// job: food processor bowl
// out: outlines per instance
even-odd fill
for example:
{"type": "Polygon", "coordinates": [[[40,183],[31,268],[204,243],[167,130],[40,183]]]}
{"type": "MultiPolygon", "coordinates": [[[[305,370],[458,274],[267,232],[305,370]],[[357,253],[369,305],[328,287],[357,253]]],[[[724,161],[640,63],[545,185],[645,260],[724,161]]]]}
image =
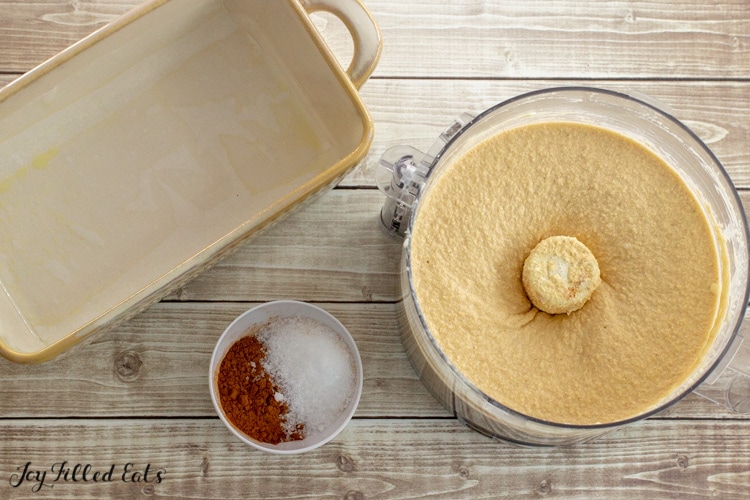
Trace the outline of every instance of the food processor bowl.
{"type": "Polygon", "coordinates": [[[537,446],[565,445],[583,441],[662,411],[694,390],[736,411],[750,411],[750,359],[739,328],[748,303],[748,225],[740,199],[729,177],[717,158],[695,134],[661,105],[648,98],[601,89],[580,87],[564,87],[534,91],[505,101],[476,116],[465,114],[450,125],[426,154],[405,145],[391,148],[382,157],[377,182],[387,199],[381,213],[381,221],[390,234],[404,238],[401,266],[401,293],[399,322],[403,344],[415,370],[425,385],[446,408],[469,427],[487,435],[524,445],[537,446]],[[453,365],[433,336],[420,308],[420,298],[415,291],[412,273],[412,246],[411,231],[420,214],[419,200],[429,194],[431,187],[454,162],[485,139],[516,127],[547,122],[568,122],[592,125],[611,130],[634,140],[649,149],[671,166],[694,194],[710,223],[717,254],[720,258],[721,300],[713,341],[692,373],[660,401],[641,413],[625,420],[592,425],[572,425],[538,419],[505,406],[481,391],[453,365]]]}

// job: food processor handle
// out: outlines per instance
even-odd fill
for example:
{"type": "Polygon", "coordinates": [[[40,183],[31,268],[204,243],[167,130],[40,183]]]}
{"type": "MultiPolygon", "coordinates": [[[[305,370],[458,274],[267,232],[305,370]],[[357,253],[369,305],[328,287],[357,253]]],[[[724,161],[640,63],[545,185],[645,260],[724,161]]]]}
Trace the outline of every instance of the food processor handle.
{"type": "Polygon", "coordinates": [[[746,414],[750,413],[750,342],[743,342],[743,335],[739,331],[724,358],[726,362],[724,367],[718,367],[709,378],[698,387],[694,392],[718,404],[736,412],[746,414]]]}
{"type": "Polygon", "coordinates": [[[411,218],[412,211],[429,173],[432,165],[423,163],[426,154],[408,146],[396,146],[388,149],[381,157],[376,174],[376,183],[379,189],[386,197],[385,203],[381,210],[381,222],[389,235],[400,238],[404,237],[411,218]]]}
{"type": "Polygon", "coordinates": [[[464,112],[443,131],[426,154],[409,146],[395,146],[388,149],[381,157],[376,173],[376,183],[380,191],[387,197],[381,212],[381,221],[388,234],[394,237],[401,238],[405,236],[415,206],[435,163],[437,158],[443,150],[465,127],[471,123],[475,116],[464,112]]]}

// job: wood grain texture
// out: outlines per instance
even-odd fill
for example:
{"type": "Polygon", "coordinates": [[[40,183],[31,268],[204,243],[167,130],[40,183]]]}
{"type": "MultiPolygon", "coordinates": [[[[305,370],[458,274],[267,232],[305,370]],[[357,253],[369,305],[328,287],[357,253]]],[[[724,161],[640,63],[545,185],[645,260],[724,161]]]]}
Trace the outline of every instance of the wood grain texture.
{"type": "Polygon", "coordinates": [[[14,74],[0,74],[0,87],[2,87],[8,84],[14,80],[18,76],[14,74]]]}
{"type": "MultiPolygon", "coordinates": [[[[255,304],[251,303],[197,303],[159,303],[118,328],[45,364],[30,366],[19,365],[0,359],[4,398],[0,398],[0,419],[17,418],[103,417],[114,418],[137,417],[215,417],[208,390],[208,363],[218,336],[235,317],[255,304]]],[[[361,352],[364,370],[364,384],[362,396],[355,418],[448,417],[452,416],[427,392],[407,358],[399,338],[394,304],[332,304],[322,303],[322,307],[334,314],[350,330],[361,352]]],[[[700,397],[692,395],[655,417],[659,419],[709,418],[714,419],[743,419],[742,415],[728,411],[700,397]]],[[[750,337],[750,325],[742,330],[750,337]]]]}
{"type": "Polygon", "coordinates": [[[162,498],[244,498],[401,498],[432,497],[473,500],[495,498],[603,498],[627,493],[627,498],[747,498],[750,481],[750,436],[747,422],[643,422],[573,448],[543,449],[516,448],[478,435],[452,420],[353,421],[335,440],[320,449],[297,456],[273,456],[247,447],[228,432],[218,420],[147,420],[117,421],[106,420],[37,422],[7,420],[0,429],[0,492],[36,498],[131,498],[137,495],[153,495],[162,498]],[[66,460],[108,470],[114,463],[116,470],[112,483],[54,482],[50,472],[48,486],[33,495],[27,482],[14,491],[7,480],[28,462],[41,469],[66,460]],[[161,484],[122,482],[121,471],[129,461],[142,470],[148,463],[153,470],[165,470],[161,484]]]}
{"type": "MultiPolygon", "coordinates": [[[[166,303],[156,305],[120,327],[45,364],[30,366],[19,365],[0,359],[4,398],[0,398],[0,418],[81,417],[198,417],[215,416],[208,390],[208,373],[210,357],[219,335],[237,315],[252,307],[254,303],[166,303]]],[[[364,369],[364,388],[356,417],[445,417],[450,416],[426,390],[411,367],[399,340],[394,304],[321,304],[341,321],[350,330],[361,352],[364,369]]]]}
{"type": "Polygon", "coordinates": [[[375,186],[375,170],[381,155],[387,148],[397,145],[410,145],[424,152],[430,148],[442,131],[463,112],[477,114],[505,100],[529,91],[559,86],[580,85],[606,88],[627,93],[635,92],[656,100],[694,131],[711,149],[723,164],[738,187],[750,188],[750,121],[745,117],[750,116],[750,82],[671,82],[546,80],[507,81],[503,80],[369,80],[360,91],[373,116],[376,126],[376,139],[366,160],[342,182],[342,186],[375,186]]]}
{"type": "Polygon", "coordinates": [[[0,19],[4,20],[0,26],[0,72],[23,73],[56,54],[141,3],[137,0],[133,1],[107,0],[79,1],[52,0],[43,2],[13,1],[0,3],[0,19]]]}
{"type": "Polygon", "coordinates": [[[268,231],[238,248],[234,254],[180,289],[171,298],[182,300],[234,300],[249,301],[288,298],[292,299],[345,302],[393,301],[399,297],[398,282],[401,242],[389,238],[380,228],[379,213],[384,197],[376,190],[339,190],[330,192],[268,231]]]}
{"type": "Polygon", "coordinates": [[[555,2],[532,0],[521,2],[466,1],[445,3],[440,0],[421,2],[418,9],[397,0],[368,2],[382,27],[385,39],[390,41],[376,75],[391,77],[415,76],[447,78],[544,78],[552,75],[565,78],[626,78],[630,79],[723,78],[746,78],[750,69],[750,5],[743,0],[733,0],[716,4],[699,0],[681,2],[657,1],[555,2]],[[387,57],[390,52],[399,57],[387,57]]]}
{"type": "MultiPolygon", "coordinates": [[[[744,0],[730,0],[717,4],[703,0],[676,2],[665,0],[625,0],[605,2],[528,0],[523,2],[503,2],[468,0],[447,2],[437,0],[415,3],[396,0],[365,0],[380,26],[386,43],[381,61],[374,76],[391,78],[416,77],[447,78],[570,78],[737,79],[750,77],[750,5],[744,0]]],[[[95,0],[87,2],[53,0],[46,2],[4,2],[0,4],[0,17],[5,21],[0,27],[0,72],[24,72],[141,2],[137,0],[95,0]]],[[[327,22],[317,22],[335,53],[345,53],[352,41],[338,29],[326,30],[327,22]]]]}

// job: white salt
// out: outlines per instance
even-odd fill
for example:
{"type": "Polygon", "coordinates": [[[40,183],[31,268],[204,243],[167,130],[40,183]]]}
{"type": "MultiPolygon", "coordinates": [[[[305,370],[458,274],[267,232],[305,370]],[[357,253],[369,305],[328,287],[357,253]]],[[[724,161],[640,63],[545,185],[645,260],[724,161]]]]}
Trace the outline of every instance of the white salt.
{"type": "Polygon", "coordinates": [[[356,376],[353,356],[340,337],[334,330],[310,318],[295,317],[274,319],[258,332],[257,337],[266,347],[266,354],[262,365],[280,389],[275,399],[287,402],[288,410],[285,428],[290,432],[294,430],[297,423],[304,423],[307,436],[321,432],[346,409],[356,389],[356,376]]]}

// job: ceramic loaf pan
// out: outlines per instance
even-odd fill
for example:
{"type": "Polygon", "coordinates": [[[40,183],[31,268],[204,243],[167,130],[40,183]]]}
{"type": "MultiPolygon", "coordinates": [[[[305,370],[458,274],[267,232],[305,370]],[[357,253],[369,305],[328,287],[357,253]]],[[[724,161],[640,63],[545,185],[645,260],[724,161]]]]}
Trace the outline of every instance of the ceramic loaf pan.
{"type": "Polygon", "coordinates": [[[379,30],[359,0],[153,0],[108,25],[0,90],[0,353],[15,362],[43,362],[151,304],[211,264],[226,251],[314,193],[329,187],[367,154],[373,135],[372,121],[356,91],[377,64],[381,45],[379,30]],[[354,38],[354,58],[347,71],[342,70],[311,23],[308,13],[322,8],[340,17],[354,38]]]}

